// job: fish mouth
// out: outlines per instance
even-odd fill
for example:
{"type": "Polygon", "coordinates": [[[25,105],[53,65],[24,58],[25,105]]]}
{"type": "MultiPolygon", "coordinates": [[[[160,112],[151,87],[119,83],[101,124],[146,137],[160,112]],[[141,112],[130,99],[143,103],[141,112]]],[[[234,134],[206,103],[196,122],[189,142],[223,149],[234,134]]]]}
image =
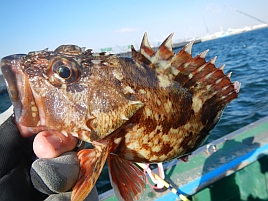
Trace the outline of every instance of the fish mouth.
{"type": "Polygon", "coordinates": [[[3,58],[1,61],[1,67],[2,73],[4,77],[7,87],[8,92],[10,97],[10,99],[14,107],[15,114],[19,116],[20,116],[22,109],[22,104],[20,100],[19,93],[17,78],[17,76],[18,68],[17,70],[15,66],[16,64],[18,65],[25,54],[14,54],[16,55],[11,55],[3,58]]]}
{"type": "Polygon", "coordinates": [[[38,111],[36,113],[37,107],[31,89],[27,75],[25,75],[21,66],[21,62],[26,54],[15,54],[3,58],[1,61],[1,68],[3,76],[5,80],[10,98],[14,108],[15,117],[15,121],[20,124],[27,127],[37,127],[40,122],[38,111]]]}

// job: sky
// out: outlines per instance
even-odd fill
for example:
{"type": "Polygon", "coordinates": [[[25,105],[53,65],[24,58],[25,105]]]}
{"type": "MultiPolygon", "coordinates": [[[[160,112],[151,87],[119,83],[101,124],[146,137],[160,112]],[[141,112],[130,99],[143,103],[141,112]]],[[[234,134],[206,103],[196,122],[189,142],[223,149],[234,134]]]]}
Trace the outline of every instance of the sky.
{"type": "Polygon", "coordinates": [[[19,53],[26,53],[47,48],[53,50],[63,44],[75,44],[83,47],[92,48],[96,53],[100,48],[111,47],[119,47],[132,44],[136,47],[140,45],[144,32],[148,33],[149,40],[153,45],[163,41],[170,33],[176,33],[173,37],[174,42],[212,34],[222,29],[226,30],[229,28],[241,28],[261,24],[260,22],[233,10],[228,7],[232,7],[262,20],[268,23],[268,0],[227,0],[223,1],[203,0],[164,0],[116,0],[112,1],[104,0],[38,0],[10,0],[8,1],[0,0],[0,58],[9,55],[19,53]]]}

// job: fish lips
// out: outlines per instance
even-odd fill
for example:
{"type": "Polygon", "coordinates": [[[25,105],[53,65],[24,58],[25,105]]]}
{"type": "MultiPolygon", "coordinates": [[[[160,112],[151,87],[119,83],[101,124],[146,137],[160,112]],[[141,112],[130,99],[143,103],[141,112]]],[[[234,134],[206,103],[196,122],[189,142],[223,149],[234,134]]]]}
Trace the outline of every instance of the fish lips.
{"type": "Polygon", "coordinates": [[[21,60],[25,55],[26,54],[14,54],[16,55],[11,55],[3,58],[1,61],[1,67],[2,73],[4,77],[7,87],[8,91],[12,104],[13,104],[16,116],[20,116],[22,108],[22,106],[19,95],[19,90],[17,86],[18,86],[17,80],[18,66],[21,60]]]}
{"type": "Polygon", "coordinates": [[[12,103],[14,107],[15,118],[16,122],[24,126],[29,127],[34,127],[38,126],[38,121],[40,124],[39,116],[38,114],[34,114],[32,110],[37,108],[34,99],[29,83],[28,79],[23,71],[21,62],[26,54],[15,54],[3,58],[1,61],[1,68],[7,87],[10,98],[12,103]]]}

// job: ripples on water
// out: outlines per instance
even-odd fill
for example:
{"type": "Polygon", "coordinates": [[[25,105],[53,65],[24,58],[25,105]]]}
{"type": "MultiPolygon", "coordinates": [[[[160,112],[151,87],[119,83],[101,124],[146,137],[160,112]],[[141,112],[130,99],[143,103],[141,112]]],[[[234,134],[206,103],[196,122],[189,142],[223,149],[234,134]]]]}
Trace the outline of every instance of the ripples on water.
{"type": "Polygon", "coordinates": [[[8,109],[11,105],[11,103],[9,97],[7,93],[3,94],[0,94],[0,113],[1,113],[8,109]]]}

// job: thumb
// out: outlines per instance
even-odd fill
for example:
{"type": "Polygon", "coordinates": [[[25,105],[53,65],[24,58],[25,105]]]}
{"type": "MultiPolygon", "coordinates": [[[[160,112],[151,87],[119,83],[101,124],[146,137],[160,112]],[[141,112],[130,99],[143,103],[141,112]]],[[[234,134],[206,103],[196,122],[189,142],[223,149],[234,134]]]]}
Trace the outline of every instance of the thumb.
{"type": "Polygon", "coordinates": [[[61,133],[57,132],[41,131],[43,132],[38,133],[35,138],[33,144],[33,148],[35,153],[37,157],[42,158],[53,158],[58,156],[66,152],[73,150],[76,146],[78,139],[70,135],[67,137],[61,133]]]}

